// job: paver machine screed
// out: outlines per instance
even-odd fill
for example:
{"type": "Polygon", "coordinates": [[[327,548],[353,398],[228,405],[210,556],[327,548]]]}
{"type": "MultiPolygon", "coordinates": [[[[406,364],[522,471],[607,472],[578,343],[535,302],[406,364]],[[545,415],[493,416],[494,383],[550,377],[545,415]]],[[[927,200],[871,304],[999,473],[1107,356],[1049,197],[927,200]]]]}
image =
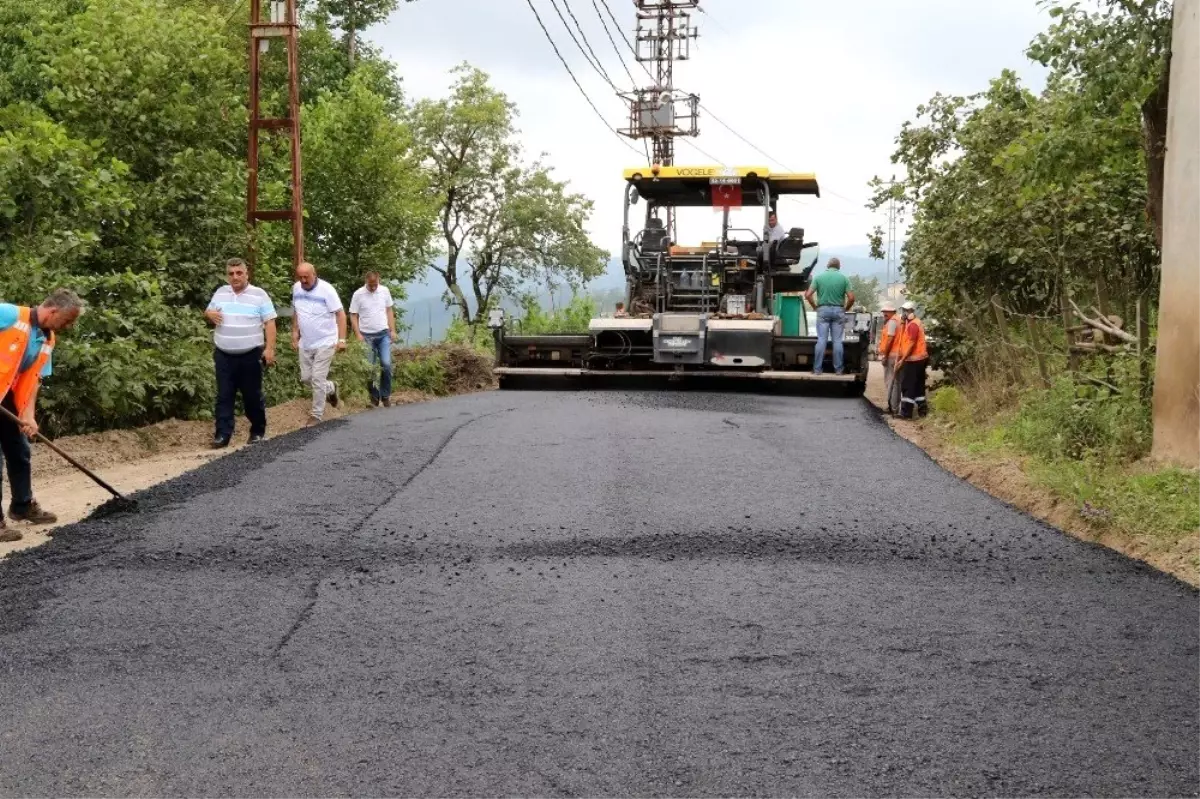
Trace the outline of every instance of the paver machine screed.
{"type": "Polygon", "coordinates": [[[503,311],[493,311],[489,318],[496,345],[495,373],[504,387],[515,377],[657,376],[674,379],[719,377],[774,381],[815,380],[845,384],[848,392],[861,393],[866,384],[873,320],[871,314],[848,312],[844,334],[845,375],[834,375],[829,350],[821,375],[813,374],[816,337],[815,318],[802,299],[820,252],[817,243],[805,241],[804,229],[792,227],[784,238],[770,241],[768,218],[782,196],[820,195],[815,174],[773,173],[767,167],[658,167],[626,169],[622,258],[627,283],[626,312],[592,319],[587,333],[509,335],[503,311]],[[668,219],[690,211],[713,217],[713,207],[722,211],[714,240],[687,247],[670,240],[668,219]],[[762,229],[732,228],[731,207],[761,208],[762,229]]]}

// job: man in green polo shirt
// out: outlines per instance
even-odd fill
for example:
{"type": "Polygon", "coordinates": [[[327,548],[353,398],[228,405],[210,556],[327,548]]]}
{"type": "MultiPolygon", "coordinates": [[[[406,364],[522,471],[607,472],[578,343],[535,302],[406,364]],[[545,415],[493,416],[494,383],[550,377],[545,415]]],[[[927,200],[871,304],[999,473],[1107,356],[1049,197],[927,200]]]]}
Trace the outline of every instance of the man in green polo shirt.
{"type": "Polygon", "coordinates": [[[829,259],[826,270],[813,279],[805,295],[809,304],[817,313],[817,341],[814,356],[813,375],[822,375],[827,344],[832,338],[833,350],[833,362],[835,374],[844,375],[844,346],[843,341],[845,318],[845,311],[853,307],[855,297],[848,278],[840,272],[840,260],[834,257],[829,259]]]}

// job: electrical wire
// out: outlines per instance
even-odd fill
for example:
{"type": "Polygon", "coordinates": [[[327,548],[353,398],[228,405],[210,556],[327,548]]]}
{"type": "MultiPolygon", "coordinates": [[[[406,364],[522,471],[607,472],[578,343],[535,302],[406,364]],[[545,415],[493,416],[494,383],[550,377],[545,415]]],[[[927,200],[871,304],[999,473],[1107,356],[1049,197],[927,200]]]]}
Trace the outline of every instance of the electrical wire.
{"type": "Polygon", "coordinates": [[[600,0],[609,16],[612,20],[615,27],[633,56],[635,61],[653,82],[657,80],[641,60],[638,56],[637,50],[620,25],[607,0],[600,0]]]}
{"type": "Polygon", "coordinates": [[[702,6],[697,6],[697,10],[706,17],[728,36],[732,37],[733,35],[726,27],[705,8],[702,6]]]}
{"type": "Polygon", "coordinates": [[[615,83],[611,79],[601,60],[588,39],[584,30],[570,4],[570,0],[562,0],[564,6],[575,25],[585,46],[608,83],[616,89],[615,83]]]}
{"type": "MultiPolygon", "coordinates": [[[[613,90],[619,93],[620,89],[611,80],[602,66],[589,55],[590,43],[586,49],[568,23],[559,6],[557,0],[549,0],[552,7],[578,49],[589,64],[613,90]]],[[[563,1],[566,6],[566,0],[563,1]]]]}
{"type": "Polygon", "coordinates": [[[542,31],[564,68],[587,103],[606,128],[616,136],[622,143],[636,154],[641,155],[637,148],[629,142],[609,124],[582,86],[557,46],[545,25],[532,0],[526,0],[528,6],[533,13],[542,31]]]}
{"type": "Polygon", "coordinates": [[[693,148],[710,160],[711,163],[724,165],[724,161],[715,157],[703,149],[694,142],[687,138],[679,137],[676,140],[693,148]]]}
{"type": "Polygon", "coordinates": [[[629,79],[631,86],[635,86],[636,82],[632,73],[622,55],[622,53],[616,42],[599,6],[597,0],[590,0],[601,22],[605,32],[617,56],[629,79]]]}

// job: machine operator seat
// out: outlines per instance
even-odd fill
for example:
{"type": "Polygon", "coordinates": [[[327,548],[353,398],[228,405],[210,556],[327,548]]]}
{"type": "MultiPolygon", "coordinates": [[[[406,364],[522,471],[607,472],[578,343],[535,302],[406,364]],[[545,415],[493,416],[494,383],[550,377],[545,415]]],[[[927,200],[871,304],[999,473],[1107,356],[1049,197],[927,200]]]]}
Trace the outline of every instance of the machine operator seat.
{"type": "Polygon", "coordinates": [[[647,221],[647,225],[642,234],[640,248],[642,256],[652,256],[668,251],[668,234],[661,219],[653,217],[647,221]]]}
{"type": "Polygon", "coordinates": [[[791,228],[785,238],[779,240],[772,245],[772,256],[771,260],[772,266],[788,266],[799,261],[804,247],[804,230],[800,228],[791,228]]]}

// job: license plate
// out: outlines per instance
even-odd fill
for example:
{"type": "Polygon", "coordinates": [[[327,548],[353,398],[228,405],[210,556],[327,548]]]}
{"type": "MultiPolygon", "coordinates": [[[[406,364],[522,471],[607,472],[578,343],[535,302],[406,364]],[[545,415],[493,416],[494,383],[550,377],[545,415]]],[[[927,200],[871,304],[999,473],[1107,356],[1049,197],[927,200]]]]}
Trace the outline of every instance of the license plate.
{"type": "Polygon", "coordinates": [[[691,340],[686,338],[678,337],[664,339],[664,345],[671,348],[680,348],[687,347],[691,340]]]}

